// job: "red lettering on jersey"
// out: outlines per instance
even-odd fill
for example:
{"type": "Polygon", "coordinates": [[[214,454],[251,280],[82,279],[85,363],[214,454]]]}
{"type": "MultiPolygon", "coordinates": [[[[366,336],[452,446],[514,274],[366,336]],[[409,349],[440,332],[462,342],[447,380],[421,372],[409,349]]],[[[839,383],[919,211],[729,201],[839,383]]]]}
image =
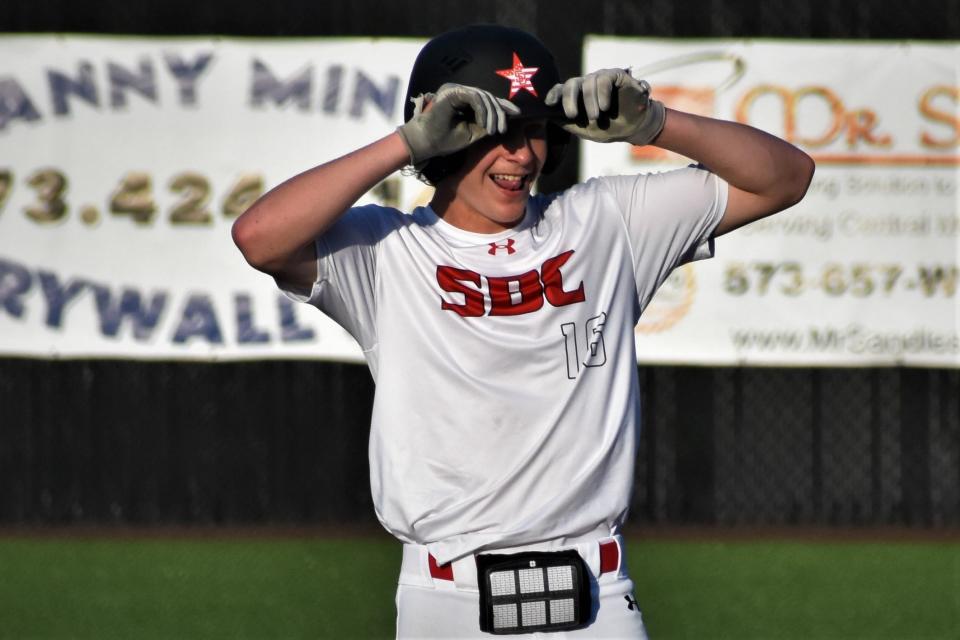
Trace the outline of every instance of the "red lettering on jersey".
{"type": "Polygon", "coordinates": [[[504,248],[509,256],[517,252],[515,248],[514,250],[515,239],[510,238],[504,243],[493,242],[489,243],[490,248],[487,252],[491,255],[496,255],[497,251],[504,248]]]}
{"type": "Polygon", "coordinates": [[[574,253],[574,249],[566,252],[544,262],[541,269],[544,288],[544,294],[549,303],[557,307],[585,301],[585,294],[582,280],[577,289],[570,291],[564,291],[562,277],[560,269],[574,253]]]}
{"type": "Polygon", "coordinates": [[[534,270],[518,275],[502,277],[482,276],[474,271],[445,266],[437,266],[437,281],[443,291],[462,294],[464,298],[464,304],[449,303],[441,297],[441,309],[454,311],[462,317],[479,317],[485,315],[485,302],[488,295],[491,301],[489,315],[494,316],[519,315],[536,312],[542,308],[544,298],[555,308],[585,301],[585,284],[581,281],[577,288],[569,291],[563,289],[563,277],[560,270],[574,254],[574,249],[543,262],[539,271],[534,270]],[[515,294],[519,298],[515,303],[515,294]]]}
{"type": "Polygon", "coordinates": [[[490,316],[518,315],[535,312],[543,306],[543,290],[538,272],[533,270],[518,276],[502,277],[487,277],[491,303],[490,316]],[[514,304],[510,287],[510,283],[518,283],[519,302],[514,304]]]}
{"type": "Polygon", "coordinates": [[[443,290],[452,293],[460,293],[464,295],[465,304],[453,304],[441,299],[441,309],[446,310],[451,310],[463,317],[479,317],[484,315],[484,295],[480,290],[471,288],[463,284],[469,282],[479,288],[481,284],[481,275],[475,272],[447,266],[437,266],[437,282],[443,290]]]}

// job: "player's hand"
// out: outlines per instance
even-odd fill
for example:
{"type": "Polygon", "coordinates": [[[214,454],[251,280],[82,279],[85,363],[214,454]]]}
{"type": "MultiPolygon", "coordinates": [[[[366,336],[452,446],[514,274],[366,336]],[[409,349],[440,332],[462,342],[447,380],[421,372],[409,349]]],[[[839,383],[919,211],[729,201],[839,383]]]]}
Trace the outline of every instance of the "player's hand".
{"type": "Polygon", "coordinates": [[[441,86],[435,94],[427,94],[418,98],[414,118],[397,129],[410,151],[411,164],[417,165],[433,157],[448,155],[464,148],[488,135],[506,133],[508,116],[520,115],[520,109],[509,101],[496,97],[483,89],[450,83],[441,86]]]}
{"type": "Polygon", "coordinates": [[[584,139],[600,142],[627,141],[636,145],[645,145],[654,140],[663,128],[666,113],[663,104],[650,98],[650,86],[647,82],[634,79],[626,69],[604,69],[579,77],[570,78],[563,83],[555,85],[545,96],[546,105],[554,105],[561,101],[568,122],[562,125],[565,130],[584,139]]]}

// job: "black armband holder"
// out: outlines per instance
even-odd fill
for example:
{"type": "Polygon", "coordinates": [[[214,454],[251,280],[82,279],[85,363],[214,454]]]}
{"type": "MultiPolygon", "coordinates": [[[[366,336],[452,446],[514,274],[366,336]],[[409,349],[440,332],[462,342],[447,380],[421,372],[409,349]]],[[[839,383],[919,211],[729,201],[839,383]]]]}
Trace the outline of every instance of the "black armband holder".
{"type": "Polygon", "coordinates": [[[476,556],[480,602],[480,631],[496,634],[518,634],[542,631],[557,631],[577,629],[587,625],[591,611],[590,575],[584,560],[575,549],[553,552],[533,552],[504,555],[482,554],[476,556]]]}

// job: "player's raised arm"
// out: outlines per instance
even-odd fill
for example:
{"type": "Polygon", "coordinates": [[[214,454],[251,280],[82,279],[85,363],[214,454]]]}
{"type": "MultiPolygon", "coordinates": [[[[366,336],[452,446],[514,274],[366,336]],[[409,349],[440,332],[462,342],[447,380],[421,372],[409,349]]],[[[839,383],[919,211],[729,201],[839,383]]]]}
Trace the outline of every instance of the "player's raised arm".
{"type": "Polygon", "coordinates": [[[234,241],[251,266],[291,284],[307,288],[316,280],[316,256],[313,242],[367,191],[379,182],[409,162],[409,155],[403,141],[396,132],[373,143],[332,161],[310,169],[285,181],[263,196],[235,221],[232,231],[234,241]]]}
{"type": "Polygon", "coordinates": [[[814,162],[808,155],[785,141],[755,128],[738,123],[713,119],[667,109],[664,128],[654,144],[698,161],[727,182],[729,186],[727,207],[714,235],[719,236],[751,222],[789,207],[801,200],[806,192],[814,172],[814,162]]]}
{"type": "Polygon", "coordinates": [[[805,195],[814,171],[814,161],[805,153],[783,140],[747,125],[698,116],[665,108],[661,103],[650,98],[650,86],[644,81],[637,81],[624,69],[608,69],[571,79],[553,88],[547,96],[547,103],[562,103],[566,116],[574,121],[564,126],[567,131],[586,139],[599,142],[625,141],[637,145],[653,144],[695,160],[726,181],[730,186],[725,214],[713,235],[721,235],[753,221],[782,210],[796,203],[805,195]]]}
{"type": "Polygon", "coordinates": [[[379,182],[407,164],[418,165],[431,158],[453,153],[488,135],[506,132],[507,116],[519,113],[519,109],[510,103],[479,89],[450,84],[440,87],[436,94],[423,97],[420,103],[429,105],[393,133],[351,153],[290,178],[263,196],[238,218],[233,227],[233,238],[248,262],[256,268],[293,285],[308,287],[316,278],[316,258],[313,240],[324,232],[365,193],[379,182]]]}

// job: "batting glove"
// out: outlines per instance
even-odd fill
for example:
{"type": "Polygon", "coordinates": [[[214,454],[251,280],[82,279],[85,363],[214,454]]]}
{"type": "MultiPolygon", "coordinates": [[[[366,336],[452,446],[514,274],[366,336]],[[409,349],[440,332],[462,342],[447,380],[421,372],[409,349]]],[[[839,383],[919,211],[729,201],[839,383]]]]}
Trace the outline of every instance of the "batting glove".
{"type": "Polygon", "coordinates": [[[634,79],[626,69],[603,69],[578,78],[574,77],[554,86],[545,97],[546,104],[552,106],[561,101],[566,117],[571,121],[562,125],[565,130],[582,138],[597,142],[627,141],[636,145],[646,145],[656,138],[663,128],[666,114],[663,104],[650,98],[651,87],[647,82],[634,79]]]}
{"type": "Polygon", "coordinates": [[[435,94],[427,94],[415,99],[416,107],[412,120],[397,128],[409,151],[412,164],[416,166],[433,157],[448,155],[460,150],[488,135],[506,133],[508,116],[520,115],[520,109],[505,99],[498,98],[481,89],[450,83],[441,86],[435,94]]]}

